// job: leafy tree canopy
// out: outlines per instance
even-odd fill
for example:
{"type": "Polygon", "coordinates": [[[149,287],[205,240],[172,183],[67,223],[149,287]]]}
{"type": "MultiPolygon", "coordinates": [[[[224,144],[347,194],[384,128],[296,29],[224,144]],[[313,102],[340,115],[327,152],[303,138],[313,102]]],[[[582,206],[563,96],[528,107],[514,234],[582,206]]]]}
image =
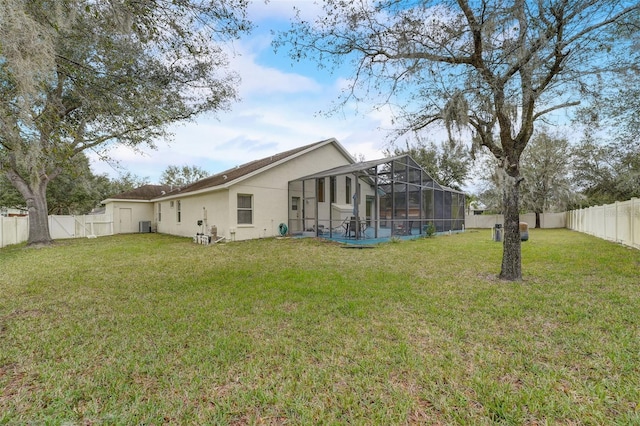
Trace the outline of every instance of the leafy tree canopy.
{"type": "Polygon", "coordinates": [[[576,200],[575,207],[608,204],[618,201],[623,201],[636,197],[640,197],[640,140],[623,144],[617,143],[601,144],[589,135],[572,149],[573,178],[578,189],[584,197],[580,200],[576,200]]]}
{"type": "Polygon", "coordinates": [[[197,166],[191,166],[185,165],[181,166],[169,165],[162,173],[160,179],[160,183],[163,184],[178,186],[183,186],[192,183],[209,176],[209,173],[205,170],[197,166]]]}
{"type": "Polygon", "coordinates": [[[113,144],[153,147],[155,141],[169,136],[166,128],[173,123],[192,119],[199,114],[228,107],[236,95],[237,76],[224,70],[228,61],[219,43],[249,29],[245,16],[246,0],[163,0],[151,2],[124,2],[112,0],[43,0],[32,2],[4,0],[0,7],[0,169],[23,197],[30,214],[29,244],[45,244],[50,242],[47,219],[46,191],[48,183],[62,172],[74,157],[85,150],[92,149],[105,155],[113,144]]]}
{"type": "Polygon", "coordinates": [[[572,202],[574,191],[570,177],[570,168],[571,164],[570,147],[568,139],[562,136],[553,134],[547,129],[543,129],[535,133],[523,154],[522,175],[524,179],[522,183],[522,206],[524,210],[535,212],[537,216],[536,227],[539,227],[539,214],[546,212],[564,212],[572,202]]]}
{"type": "MultiPolygon", "coordinates": [[[[148,179],[139,177],[130,173],[125,173],[111,180],[107,175],[94,175],[90,168],[89,162],[84,153],[79,153],[69,162],[56,179],[52,181],[48,187],[47,198],[48,214],[68,214],[77,215],[86,214],[100,206],[101,201],[113,195],[133,189],[148,183],[148,179]]],[[[4,207],[25,209],[25,201],[23,197],[4,175],[0,175],[0,206],[4,207]]]]}
{"type": "Polygon", "coordinates": [[[460,191],[468,176],[471,159],[467,150],[460,144],[438,145],[433,142],[429,142],[419,139],[412,146],[407,142],[404,148],[396,147],[385,152],[386,156],[408,154],[432,177],[439,183],[446,186],[460,191]]]}

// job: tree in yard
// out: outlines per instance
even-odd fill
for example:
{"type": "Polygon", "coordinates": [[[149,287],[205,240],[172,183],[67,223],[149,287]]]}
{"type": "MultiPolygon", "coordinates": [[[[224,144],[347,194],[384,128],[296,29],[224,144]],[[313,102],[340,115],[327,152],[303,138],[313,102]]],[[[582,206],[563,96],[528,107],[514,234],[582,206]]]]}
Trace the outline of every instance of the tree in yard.
{"type": "MultiPolygon", "coordinates": [[[[133,189],[148,183],[148,179],[138,177],[129,173],[125,173],[114,179],[110,179],[107,175],[94,175],[90,167],[88,158],[82,153],[78,153],[67,164],[58,176],[47,187],[47,200],[48,214],[86,214],[100,205],[101,201],[112,195],[133,189]]],[[[4,175],[0,175],[0,206],[15,208],[25,208],[25,199],[4,175]]]]}
{"type": "Polygon", "coordinates": [[[503,186],[501,180],[502,175],[499,171],[498,162],[494,156],[488,153],[482,153],[476,157],[475,166],[476,171],[479,176],[479,184],[478,199],[484,207],[484,211],[488,213],[503,214],[503,186]]]}
{"type": "Polygon", "coordinates": [[[522,160],[521,174],[523,178],[521,193],[523,210],[535,212],[536,218],[535,228],[540,228],[540,214],[545,212],[558,211],[566,211],[567,207],[572,203],[574,191],[571,183],[570,176],[571,149],[568,140],[562,137],[551,135],[546,129],[535,133],[522,155],[522,160]]]}
{"type": "Polygon", "coordinates": [[[100,191],[102,195],[101,201],[113,195],[129,191],[150,183],[148,177],[142,177],[129,172],[119,174],[118,178],[110,179],[105,175],[101,175],[101,177],[102,185],[100,185],[100,191]],[[104,178],[106,178],[106,182],[102,180],[104,178]]]}
{"type": "MultiPolygon", "coordinates": [[[[570,206],[576,197],[570,176],[571,172],[572,150],[567,139],[550,133],[546,128],[535,133],[521,156],[521,172],[522,182],[520,188],[521,212],[534,212],[536,217],[535,227],[540,228],[540,214],[545,212],[564,211],[570,206]]],[[[496,165],[496,159],[492,156],[482,155],[484,174],[481,178],[485,185],[479,197],[488,209],[500,213],[504,211],[502,196],[504,182],[500,179],[502,175],[496,165]]]]}
{"type": "Polygon", "coordinates": [[[181,166],[169,165],[162,173],[160,177],[160,184],[164,184],[178,186],[183,186],[192,183],[209,176],[209,173],[205,170],[197,166],[191,166],[185,165],[181,166]]]}
{"type": "Polygon", "coordinates": [[[0,171],[23,196],[30,216],[28,245],[51,243],[47,218],[47,187],[82,151],[93,150],[102,154],[117,143],[133,147],[154,146],[155,141],[169,136],[167,128],[171,124],[192,119],[199,114],[224,108],[235,98],[236,75],[225,72],[226,58],[219,43],[249,29],[244,14],[247,0],[187,0],[144,2],[61,0],[44,0],[36,2],[5,0],[0,6],[0,171]]]}
{"type": "Polygon", "coordinates": [[[461,191],[461,188],[468,176],[471,159],[468,152],[459,144],[455,144],[447,146],[443,145],[437,145],[433,142],[428,142],[418,139],[417,142],[411,145],[407,142],[404,148],[397,147],[384,153],[388,156],[408,154],[431,176],[439,183],[456,190],[461,191]]]}
{"type": "Polygon", "coordinates": [[[585,198],[576,207],[592,205],[598,205],[627,200],[633,197],[640,197],[640,140],[604,144],[598,143],[589,135],[573,149],[572,163],[574,182],[585,198]]]}
{"type": "Polygon", "coordinates": [[[93,174],[90,168],[89,162],[87,158],[82,152],[75,156],[71,160],[56,178],[48,185],[47,192],[47,200],[48,214],[85,214],[90,212],[94,208],[100,205],[101,200],[100,185],[100,177],[93,174]]]}
{"type": "Polygon", "coordinates": [[[590,205],[605,204],[621,201],[640,196],[640,39],[638,35],[638,25],[619,27],[616,36],[633,40],[625,54],[633,66],[621,69],[618,78],[612,81],[601,81],[593,102],[582,108],[578,117],[582,123],[586,125],[586,135],[573,151],[573,162],[575,170],[575,178],[584,196],[580,205],[590,205]]]}
{"type": "Polygon", "coordinates": [[[627,52],[632,38],[615,38],[620,27],[636,28],[640,6],[636,1],[620,0],[569,1],[565,0],[481,0],[471,2],[467,0],[389,0],[348,2],[341,0],[324,0],[324,14],[312,22],[298,21],[276,41],[276,47],[289,46],[294,60],[313,55],[322,65],[332,60],[339,64],[349,59],[355,70],[349,89],[345,92],[344,103],[357,98],[363,93],[384,105],[397,104],[397,118],[402,131],[419,131],[435,124],[444,124],[451,134],[459,137],[470,133],[473,150],[486,149],[496,158],[504,184],[503,200],[505,219],[505,232],[500,277],[507,280],[520,280],[522,276],[519,225],[519,189],[521,181],[521,156],[533,133],[536,121],[553,118],[550,113],[577,105],[584,93],[595,87],[597,81],[607,81],[608,74],[632,67],[627,52]]]}

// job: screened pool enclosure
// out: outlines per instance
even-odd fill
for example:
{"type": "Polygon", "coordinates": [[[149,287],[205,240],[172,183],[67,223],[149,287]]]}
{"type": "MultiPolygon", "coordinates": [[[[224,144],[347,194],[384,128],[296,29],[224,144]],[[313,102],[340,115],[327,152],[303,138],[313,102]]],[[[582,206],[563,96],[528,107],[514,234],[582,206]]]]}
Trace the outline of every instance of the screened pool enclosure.
{"type": "Polygon", "coordinates": [[[289,182],[289,232],[294,235],[316,236],[347,241],[385,240],[393,236],[411,238],[434,232],[439,233],[464,230],[465,195],[461,192],[439,185],[408,155],[353,164],[339,167],[311,175],[289,182]]]}

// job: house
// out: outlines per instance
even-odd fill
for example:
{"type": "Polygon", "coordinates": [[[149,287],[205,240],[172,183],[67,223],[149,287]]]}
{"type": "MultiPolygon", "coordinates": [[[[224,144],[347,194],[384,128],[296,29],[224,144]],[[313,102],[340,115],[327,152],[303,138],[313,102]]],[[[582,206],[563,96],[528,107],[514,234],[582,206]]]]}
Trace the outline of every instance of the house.
{"type": "Polygon", "coordinates": [[[20,217],[27,216],[29,211],[25,208],[16,208],[0,207],[0,216],[7,217],[20,217]]]}
{"type": "Polygon", "coordinates": [[[288,224],[289,211],[289,181],[311,173],[355,163],[356,162],[338,141],[332,138],[304,146],[244,164],[179,188],[156,185],[146,185],[135,190],[113,196],[103,201],[107,213],[112,215],[114,222],[114,233],[124,233],[139,232],[141,222],[150,222],[150,228],[158,232],[182,236],[193,236],[199,233],[209,234],[215,226],[216,235],[225,236],[229,240],[244,240],[278,235],[280,223],[288,224]]]}
{"type": "Polygon", "coordinates": [[[155,204],[154,199],[171,191],[173,188],[168,185],[144,185],[136,189],[118,194],[102,201],[105,207],[103,212],[113,218],[113,230],[114,234],[140,232],[140,222],[152,222],[154,217],[155,204]]]}
{"type": "Polygon", "coordinates": [[[179,188],[156,185],[146,185],[103,201],[107,213],[113,216],[115,233],[155,231],[179,236],[216,235],[234,241],[276,236],[286,228],[290,234],[342,238],[349,241],[396,236],[418,236],[430,232],[458,231],[464,228],[464,194],[439,185],[408,155],[372,161],[357,163],[336,139],[328,139],[244,164],[179,188]]]}

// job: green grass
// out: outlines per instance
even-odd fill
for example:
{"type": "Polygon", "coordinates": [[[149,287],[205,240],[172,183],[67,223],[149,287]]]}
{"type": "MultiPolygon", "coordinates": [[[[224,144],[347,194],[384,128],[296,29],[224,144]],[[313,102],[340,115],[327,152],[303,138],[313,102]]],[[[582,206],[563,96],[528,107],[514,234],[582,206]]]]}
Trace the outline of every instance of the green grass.
{"type": "Polygon", "coordinates": [[[0,424],[497,424],[640,424],[640,252],[568,230],[532,230],[523,247],[523,283],[497,281],[502,245],[491,241],[490,230],[382,245],[374,249],[344,249],[335,244],[309,239],[269,239],[204,247],[182,238],[149,234],[62,241],[50,248],[32,249],[16,246],[0,249],[0,424]]]}

